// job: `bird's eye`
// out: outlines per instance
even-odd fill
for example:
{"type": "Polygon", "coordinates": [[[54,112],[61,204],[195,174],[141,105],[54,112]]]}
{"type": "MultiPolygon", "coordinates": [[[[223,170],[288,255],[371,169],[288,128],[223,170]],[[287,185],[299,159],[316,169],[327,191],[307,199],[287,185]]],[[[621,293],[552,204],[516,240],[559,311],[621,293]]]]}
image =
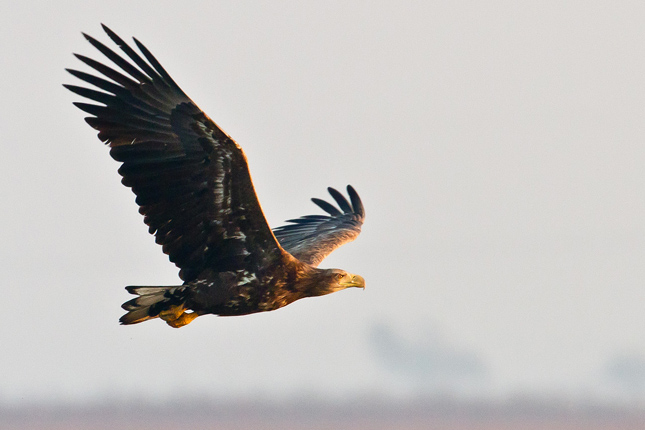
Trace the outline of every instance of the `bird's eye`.
{"type": "Polygon", "coordinates": [[[337,275],[337,279],[340,280],[345,276],[341,273],[338,273],[337,275]]]}

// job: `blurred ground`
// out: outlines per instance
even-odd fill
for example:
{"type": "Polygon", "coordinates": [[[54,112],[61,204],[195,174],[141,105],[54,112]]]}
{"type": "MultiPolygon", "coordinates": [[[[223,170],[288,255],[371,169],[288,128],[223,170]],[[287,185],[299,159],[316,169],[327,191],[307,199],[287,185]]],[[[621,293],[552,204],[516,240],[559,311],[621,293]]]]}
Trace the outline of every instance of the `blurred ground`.
{"type": "Polygon", "coordinates": [[[101,430],[114,429],[161,430],[183,428],[230,430],[261,429],[266,430],[371,429],[375,430],[386,429],[412,430],[432,428],[438,430],[503,429],[598,430],[639,430],[645,428],[645,410],[641,408],[628,409],[604,405],[565,405],[556,401],[522,400],[493,403],[427,400],[409,401],[356,400],[339,403],[329,403],[312,400],[269,402],[263,401],[241,402],[210,402],[182,400],[176,403],[155,405],[130,403],[83,406],[37,406],[0,409],[0,428],[27,430],[101,430]]]}

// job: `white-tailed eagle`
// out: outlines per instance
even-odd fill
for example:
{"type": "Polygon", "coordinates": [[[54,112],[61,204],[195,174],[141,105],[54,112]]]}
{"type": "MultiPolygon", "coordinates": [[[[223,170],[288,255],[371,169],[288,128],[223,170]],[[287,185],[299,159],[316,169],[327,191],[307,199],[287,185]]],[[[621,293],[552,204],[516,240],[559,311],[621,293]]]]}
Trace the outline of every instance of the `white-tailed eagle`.
{"type": "Polygon", "coordinates": [[[319,199],[311,199],[329,215],[310,215],[288,221],[287,225],[271,230],[260,207],[250,176],[246,158],[240,146],[215,124],[179,87],[150,52],[139,41],[133,39],[143,58],[107,27],[102,27],[111,39],[125,54],[126,59],[89,35],[84,37],[119,69],[112,68],[85,56],[75,56],[96,71],[96,75],[68,69],[71,74],[98,89],[69,85],[64,87],[94,103],[74,103],[77,107],[91,115],[85,121],[99,132],[97,137],[110,147],[110,155],[121,164],[119,171],[124,185],[132,189],[149,230],[170,260],[178,266],[183,284],[175,286],[130,286],[126,289],[137,297],[121,305],[128,312],[119,319],[122,324],[132,324],[159,317],[173,327],[182,327],[204,313],[228,316],[275,310],[302,298],[323,295],[351,287],[365,287],[363,277],[335,269],[318,269],[318,264],[335,249],[359,236],[365,213],[360,197],[351,186],[347,186],[348,200],[333,188],[327,189],[339,207],[319,199]]]}

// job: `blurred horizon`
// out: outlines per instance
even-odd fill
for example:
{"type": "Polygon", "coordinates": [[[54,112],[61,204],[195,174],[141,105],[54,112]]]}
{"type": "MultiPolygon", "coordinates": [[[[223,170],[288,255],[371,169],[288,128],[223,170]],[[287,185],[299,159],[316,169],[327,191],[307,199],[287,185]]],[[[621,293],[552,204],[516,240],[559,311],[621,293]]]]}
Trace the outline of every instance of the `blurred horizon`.
{"type": "Polygon", "coordinates": [[[537,390],[531,386],[514,390],[501,390],[490,381],[495,379],[488,364],[474,352],[449,341],[434,327],[416,325],[417,335],[407,337],[396,325],[380,322],[372,325],[368,332],[366,341],[374,361],[388,385],[388,390],[380,390],[359,388],[330,393],[310,387],[279,393],[266,390],[251,394],[216,394],[206,388],[196,391],[188,387],[175,386],[159,392],[149,392],[145,385],[124,393],[107,386],[86,390],[82,396],[33,396],[17,398],[0,387],[0,408],[14,408],[40,406],[83,408],[89,406],[124,404],[134,400],[149,406],[169,404],[177,398],[181,401],[202,399],[204,403],[217,402],[243,403],[249,401],[262,405],[287,404],[294,400],[308,402],[318,400],[330,404],[340,404],[349,399],[367,399],[366,405],[375,402],[390,404],[424,401],[453,403],[457,405],[482,404],[487,406],[504,405],[524,402],[531,407],[566,405],[563,407],[583,408],[594,406],[637,412],[645,410],[645,362],[639,354],[618,354],[595,374],[589,374],[586,383],[577,387],[570,384],[537,390]]]}
{"type": "Polygon", "coordinates": [[[119,428],[156,429],[170,429],[178,426],[240,430],[248,428],[279,429],[317,429],[341,427],[345,429],[421,429],[430,427],[434,429],[511,429],[521,425],[523,429],[573,430],[578,429],[593,430],[640,430],[645,424],[645,408],[602,404],[592,402],[572,403],[564,399],[554,399],[523,397],[501,401],[459,400],[452,397],[422,397],[395,400],[376,396],[332,401],[314,396],[302,396],[290,399],[260,399],[256,398],[236,399],[180,398],[159,403],[151,403],[141,399],[111,399],[83,404],[45,404],[8,407],[0,405],[0,425],[13,428],[46,430],[64,428],[82,428],[87,430],[119,428]]]}

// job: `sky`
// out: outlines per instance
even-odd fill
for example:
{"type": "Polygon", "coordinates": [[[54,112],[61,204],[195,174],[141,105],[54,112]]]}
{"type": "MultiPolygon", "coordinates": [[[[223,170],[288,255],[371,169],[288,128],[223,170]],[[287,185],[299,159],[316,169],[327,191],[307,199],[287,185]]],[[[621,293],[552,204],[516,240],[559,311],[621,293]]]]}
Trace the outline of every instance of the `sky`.
{"type": "Polygon", "coordinates": [[[0,335],[0,402],[15,404],[45,401],[84,402],[108,397],[164,400],[192,395],[232,398],[314,395],[343,398],[364,394],[403,396],[438,393],[495,398],[524,394],[645,401],[645,381],[645,168],[645,26],[645,3],[633,1],[516,2],[512,1],[363,1],[289,2],[281,1],[107,2],[70,0],[52,3],[28,1],[0,4],[0,95],[0,223],[0,267],[3,313],[0,335]],[[355,186],[368,213],[361,237],[333,253],[321,266],[342,268],[365,277],[368,287],[300,301],[274,312],[231,318],[206,316],[176,331],[158,320],[127,327],[117,325],[128,285],[170,285],[179,283],[177,271],[148,234],[129,190],[121,186],[116,164],[71,102],[80,100],[61,85],[78,83],[64,68],[83,68],[72,52],[104,60],[81,36],[82,30],[107,43],[99,23],[105,23],[127,41],[133,35],[145,44],[185,92],[244,148],[262,207],[272,228],[287,219],[320,212],[309,198],[327,198],[326,187],[355,186]]]}

